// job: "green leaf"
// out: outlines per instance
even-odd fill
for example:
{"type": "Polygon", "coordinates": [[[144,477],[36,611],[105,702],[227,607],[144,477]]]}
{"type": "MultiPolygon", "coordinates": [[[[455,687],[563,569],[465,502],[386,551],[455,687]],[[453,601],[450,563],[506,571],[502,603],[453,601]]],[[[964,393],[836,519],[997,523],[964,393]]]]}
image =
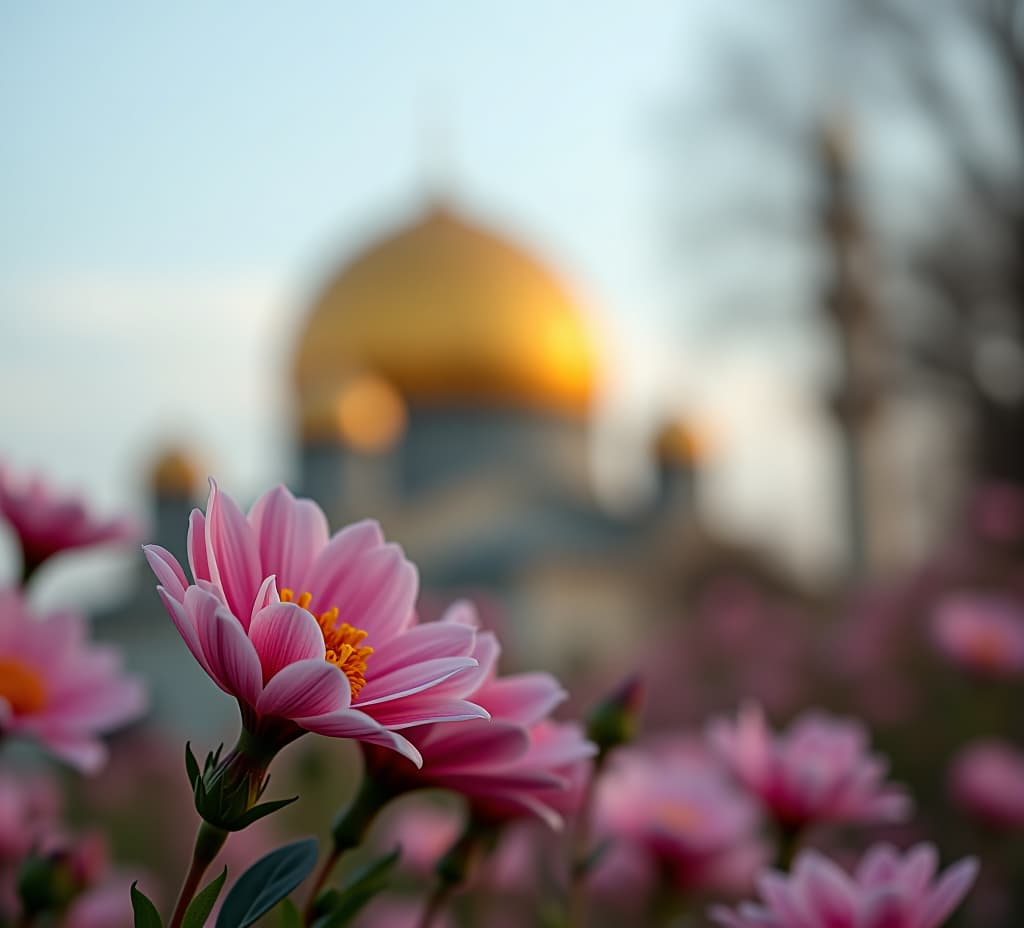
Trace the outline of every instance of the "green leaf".
{"type": "Polygon", "coordinates": [[[190,743],[186,741],[185,750],[185,762],[187,774],[191,786],[194,792],[197,780],[201,776],[198,762],[191,750],[190,743]]]}
{"type": "Polygon", "coordinates": [[[296,801],[299,797],[295,796],[285,799],[269,801],[251,808],[232,822],[231,829],[236,831],[241,830],[258,820],[296,801]]]}
{"type": "Polygon", "coordinates": [[[301,914],[298,908],[290,899],[286,898],[283,901],[279,909],[280,918],[278,921],[278,928],[302,928],[303,923],[301,914]]]}
{"type": "Polygon", "coordinates": [[[216,928],[247,928],[295,889],[315,868],[318,856],[318,847],[315,839],[309,838],[298,841],[277,849],[259,860],[242,875],[227,896],[216,923],[216,928]]]}
{"type": "Polygon", "coordinates": [[[327,914],[313,923],[315,928],[340,928],[350,922],[365,906],[372,898],[386,888],[393,869],[401,856],[401,848],[397,847],[394,851],[367,864],[354,872],[339,891],[332,890],[330,896],[324,894],[317,901],[317,910],[322,912],[326,910],[327,914]]]}
{"type": "Polygon", "coordinates": [[[204,928],[206,921],[212,910],[226,879],[227,873],[226,865],[220,875],[212,881],[199,893],[193,899],[186,910],[181,928],[204,928]]]}
{"type": "Polygon", "coordinates": [[[137,881],[131,884],[130,894],[134,915],[134,922],[135,928],[163,928],[163,923],[155,906],[137,887],[137,881]]]}

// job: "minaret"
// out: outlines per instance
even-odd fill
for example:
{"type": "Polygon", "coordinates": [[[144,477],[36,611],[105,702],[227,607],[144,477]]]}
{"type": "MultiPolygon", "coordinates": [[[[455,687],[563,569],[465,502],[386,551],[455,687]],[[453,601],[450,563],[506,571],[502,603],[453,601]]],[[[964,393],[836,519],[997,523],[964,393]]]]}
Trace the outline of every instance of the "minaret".
{"type": "Polygon", "coordinates": [[[203,475],[195,457],[182,447],[169,446],[153,459],[149,474],[152,497],[155,542],[169,551],[183,564],[188,564],[186,546],[186,528],[191,511],[196,505],[202,491],[203,475]]]}
{"type": "Polygon", "coordinates": [[[839,357],[839,376],[830,402],[841,432],[843,493],[848,543],[848,572],[852,578],[862,575],[869,562],[869,492],[866,462],[867,431],[879,397],[878,371],[879,355],[870,286],[868,249],[864,227],[853,188],[851,165],[851,143],[848,127],[837,119],[823,123],[818,136],[818,157],[822,188],[820,220],[822,237],[829,261],[828,276],[822,298],[822,308],[835,334],[839,357]]]}

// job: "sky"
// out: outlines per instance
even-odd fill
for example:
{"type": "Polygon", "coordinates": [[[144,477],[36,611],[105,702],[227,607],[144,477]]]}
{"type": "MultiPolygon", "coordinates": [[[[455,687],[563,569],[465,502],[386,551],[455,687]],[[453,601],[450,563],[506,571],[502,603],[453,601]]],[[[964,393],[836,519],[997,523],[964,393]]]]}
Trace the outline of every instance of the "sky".
{"type": "MultiPolygon", "coordinates": [[[[609,435],[638,428],[656,414],[702,408],[723,436],[738,435],[710,490],[711,506],[725,522],[770,534],[779,485],[830,495],[820,436],[792,386],[755,356],[719,361],[680,343],[677,318],[688,302],[665,242],[668,163],[663,144],[667,109],[678,94],[700,93],[712,32],[741,6],[708,2],[550,3],[528,0],[512,5],[427,2],[414,4],[42,3],[0,6],[0,374],[0,453],[21,470],[42,469],[58,483],[86,491],[106,512],[140,506],[146,465],[161,441],[179,439],[200,449],[210,469],[242,499],[291,472],[286,364],[307,304],[325,274],[370,237],[416,209],[429,186],[441,183],[466,210],[525,242],[571,284],[611,347],[602,430],[609,435]],[[766,466],[762,441],[743,422],[751,397],[776,408],[771,435],[780,450],[766,466]],[[768,472],[783,482],[765,492],[768,472]]],[[[813,522],[794,534],[795,558],[828,556],[828,540],[813,522]]]]}

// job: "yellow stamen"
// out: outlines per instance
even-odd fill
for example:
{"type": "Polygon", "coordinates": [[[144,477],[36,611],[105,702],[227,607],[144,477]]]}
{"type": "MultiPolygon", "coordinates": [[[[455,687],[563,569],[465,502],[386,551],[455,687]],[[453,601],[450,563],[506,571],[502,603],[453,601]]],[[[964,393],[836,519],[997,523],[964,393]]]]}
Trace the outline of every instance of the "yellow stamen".
{"type": "Polygon", "coordinates": [[[282,602],[296,602],[300,607],[308,610],[309,605],[312,599],[312,594],[309,592],[303,592],[296,601],[292,589],[284,588],[280,592],[280,598],[282,602]]]}
{"type": "MultiPolygon", "coordinates": [[[[339,610],[335,607],[321,614],[313,613],[320,627],[326,647],[325,659],[339,667],[349,680],[352,698],[354,701],[366,683],[365,672],[367,668],[367,660],[375,650],[368,646],[360,646],[361,642],[368,636],[368,632],[345,623],[338,625],[339,610]]],[[[281,602],[295,603],[308,611],[312,596],[310,592],[302,592],[296,600],[293,589],[281,588],[279,595],[281,602]]]]}
{"type": "Polygon", "coordinates": [[[688,833],[694,831],[699,825],[701,821],[701,816],[697,809],[691,805],[680,802],[664,802],[659,809],[658,821],[668,829],[677,833],[688,833]]]}
{"type": "Polygon", "coordinates": [[[37,669],[12,658],[0,658],[0,698],[7,702],[15,716],[39,711],[46,704],[46,692],[42,675],[37,669]]]}

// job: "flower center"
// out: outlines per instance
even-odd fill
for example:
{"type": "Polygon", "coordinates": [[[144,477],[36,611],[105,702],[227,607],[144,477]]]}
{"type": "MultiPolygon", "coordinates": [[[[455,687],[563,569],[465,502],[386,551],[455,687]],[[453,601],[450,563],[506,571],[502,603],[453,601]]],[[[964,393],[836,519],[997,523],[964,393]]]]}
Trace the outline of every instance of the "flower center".
{"type": "Polygon", "coordinates": [[[0,657],[0,698],[7,702],[15,716],[34,713],[42,709],[46,702],[46,693],[42,677],[38,669],[28,666],[17,659],[0,657]]]}
{"type": "Polygon", "coordinates": [[[676,801],[669,801],[661,804],[658,813],[658,822],[670,831],[679,834],[687,834],[696,831],[702,823],[702,817],[696,808],[688,803],[676,801]]]}
{"type": "MultiPolygon", "coordinates": [[[[353,702],[366,683],[365,672],[367,668],[367,659],[375,652],[372,647],[360,645],[368,635],[367,631],[356,628],[347,623],[338,623],[339,612],[337,607],[318,614],[308,608],[313,596],[308,592],[303,592],[296,598],[292,589],[282,588],[279,595],[282,602],[293,602],[310,612],[318,622],[324,639],[326,650],[325,659],[339,668],[349,680],[353,702]]],[[[4,693],[0,681],[0,696],[4,693]]]]}
{"type": "Polygon", "coordinates": [[[966,649],[970,659],[977,665],[987,670],[996,671],[1002,669],[1008,649],[1004,638],[997,630],[981,628],[976,630],[974,635],[968,642],[966,649]]]}

